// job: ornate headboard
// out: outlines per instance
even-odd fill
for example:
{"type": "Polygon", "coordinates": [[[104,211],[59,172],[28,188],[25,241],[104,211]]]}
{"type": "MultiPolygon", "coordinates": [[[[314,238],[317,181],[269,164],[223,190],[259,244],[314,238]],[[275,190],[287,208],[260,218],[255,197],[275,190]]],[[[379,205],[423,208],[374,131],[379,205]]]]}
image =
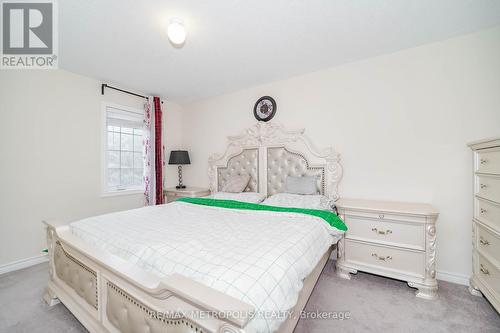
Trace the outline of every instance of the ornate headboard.
{"type": "Polygon", "coordinates": [[[304,129],[293,131],[285,130],[280,124],[259,122],[252,127],[245,130],[241,135],[228,137],[229,143],[226,150],[223,154],[213,154],[209,159],[209,177],[211,192],[218,192],[231,175],[249,174],[251,178],[250,182],[245,190],[262,193],[268,196],[284,191],[284,184],[288,176],[295,176],[316,175],[318,179],[317,184],[319,193],[323,194],[335,200],[339,198],[338,187],[342,174],[339,155],[332,147],[321,150],[316,149],[310,141],[304,134],[304,129]]]}
{"type": "Polygon", "coordinates": [[[245,190],[249,192],[259,192],[259,180],[258,176],[259,156],[259,148],[251,148],[247,149],[244,149],[238,154],[231,157],[227,160],[226,166],[217,166],[217,191],[220,191],[230,177],[234,175],[238,175],[247,174],[251,177],[248,185],[245,190]]]}

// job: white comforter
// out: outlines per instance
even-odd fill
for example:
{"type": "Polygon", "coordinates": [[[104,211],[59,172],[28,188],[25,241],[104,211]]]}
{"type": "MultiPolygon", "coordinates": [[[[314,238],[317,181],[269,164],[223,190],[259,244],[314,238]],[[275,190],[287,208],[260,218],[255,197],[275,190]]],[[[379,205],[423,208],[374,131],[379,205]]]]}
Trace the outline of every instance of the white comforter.
{"type": "Polygon", "coordinates": [[[295,305],[305,277],[311,272],[327,249],[339,238],[341,231],[331,227],[322,219],[302,214],[228,209],[177,202],[165,205],[147,207],[89,218],[70,224],[72,233],[95,246],[110,252],[160,277],[176,272],[253,305],[258,314],[248,325],[249,331],[264,332],[275,332],[284,318],[271,314],[284,313],[295,305]]]}

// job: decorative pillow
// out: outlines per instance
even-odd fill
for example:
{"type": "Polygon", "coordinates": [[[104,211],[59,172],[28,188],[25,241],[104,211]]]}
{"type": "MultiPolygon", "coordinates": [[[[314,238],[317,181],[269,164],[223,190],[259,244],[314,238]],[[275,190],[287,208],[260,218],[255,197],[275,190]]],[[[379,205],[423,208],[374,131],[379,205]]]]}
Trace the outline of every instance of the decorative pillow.
{"type": "Polygon", "coordinates": [[[265,195],[257,192],[248,192],[234,193],[222,192],[218,192],[213,194],[209,197],[213,199],[232,200],[240,201],[244,202],[253,203],[261,203],[266,197],[265,195]]]}
{"type": "Polygon", "coordinates": [[[250,176],[248,175],[240,175],[236,176],[231,176],[221,189],[222,192],[239,193],[243,192],[247,186],[250,180],[250,176]]]}
{"type": "Polygon", "coordinates": [[[335,206],[334,201],[322,195],[304,195],[285,193],[278,193],[270,197],[261,203],[265,205],[285,207],[290,207],[312,209],[329,210],[333,210],[334,206],[335,206]]]}
{"type": "Polygon", "coordinates": [[[285,181],[285,192],[294,194],[298,194],[309,195],[318,194],[317,185],[318,176],[304,176],[302,177],[288,176],[285,181]]]}

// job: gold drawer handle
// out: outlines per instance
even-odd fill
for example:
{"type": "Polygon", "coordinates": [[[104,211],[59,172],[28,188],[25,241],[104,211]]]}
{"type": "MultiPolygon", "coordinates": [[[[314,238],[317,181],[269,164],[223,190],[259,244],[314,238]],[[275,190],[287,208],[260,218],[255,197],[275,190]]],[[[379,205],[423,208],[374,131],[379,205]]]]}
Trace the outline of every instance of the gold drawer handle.
{"type": "Polygon", "coordinates": [[[384,235],[391,234],[392,234],[392,231],[388,229],[384,231],[385,230],[379,230],[376,228],[372,228],[371,230],[378,234],[384,235]]]}
{"type": "Polygon", "coordinates": [[[484,189],[485,188],[488,186],[485,184],[480,184],[480,188],[484,189]]]}
{"type": "Polygon", "coordinates": [[[483,208],[480,208],[480,213],[483,214],[487,212],[487,210],[483,208]]]}
{"type": "Polygon", "coordinates": [[[488,269],[486,268],[485,268],[481,263],[480,268],[481,273],[486,274],[484,275],[488,275],[490,274],[488,269]]]}
{"type": "Polygon", "coordinates": [[[490,242],[486,240],[482,237],[480,237],[480,240],[479,240],[482,245],[490,245],[490,242]]]}
{"type": "Polygon", "coordinates": [[[378,254],[374,253],[372,253],[372,257],[374,257],[379,260],[381,261],[392,260],[392,257],[390,256],[379,256],[378,254]]]}
{"type": "Polygon", "coordinates": [[[480,159],[480,164],[486,164],[488,161],[485,159],[480,159]]]}

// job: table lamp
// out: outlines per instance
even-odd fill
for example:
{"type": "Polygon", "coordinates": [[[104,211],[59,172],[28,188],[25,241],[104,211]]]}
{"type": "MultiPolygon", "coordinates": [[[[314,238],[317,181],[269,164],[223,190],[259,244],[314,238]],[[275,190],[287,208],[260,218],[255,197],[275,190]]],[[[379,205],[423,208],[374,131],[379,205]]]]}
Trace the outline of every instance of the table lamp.
{"type": "Polygon", "coordinates": [[[186,187],[182,182],[182,165],[188,165],[190,164],[190,160],[189,156],[188,151],[182,150],[174,150],[170,152],[170,155],[168,164],[171,165],[178,165],[178,169],[179,185],[175,188],[180,189],[186,188],[186,187]]]}

